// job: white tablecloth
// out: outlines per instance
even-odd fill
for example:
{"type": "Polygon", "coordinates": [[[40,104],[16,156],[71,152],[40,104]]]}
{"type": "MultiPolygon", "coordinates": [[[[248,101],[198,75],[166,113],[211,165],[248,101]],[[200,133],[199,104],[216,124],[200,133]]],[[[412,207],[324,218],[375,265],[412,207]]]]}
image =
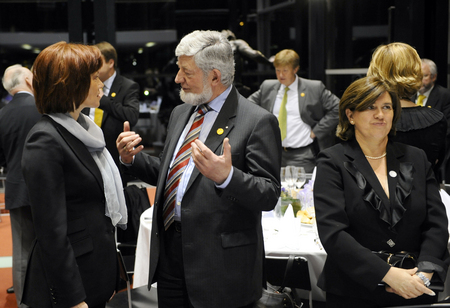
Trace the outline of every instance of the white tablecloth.
{"type": "Polygon", "coordinates": [[[133,284],[133,288],[137,288],[148,284],[149,266],[150,250],[151,230],[152,226],[153,206],[141,213],[140,222],[140,226],[137,241],[136,254],[134,272],[133,284]]]}
{"type": "MultiPolygon", "coordinates": [[[[267,256],[276,256],[293,254],[305,257],[308,261],[312,290],[312,296],[314,300],[325,301],[325,294],[321,289],[317,287],[317,280],[322,270],[326,257],[326,253],[317,240],[313,226],[304,225],[290,220],[280,220],[273,217],[273,212],[263,212],[263,217],[262,222],[264,233],[265,250],[267,256]]],[[[133,287],[136,288],[148,284],[150,241],[151,227],[153,208],[149,208],[141,215],[140,222],[140,227],[137,242],[135,269],[133,287]]],[[[450,197],[445,191],[441,190],[441,198],[446,207],[448,217],[450,213],[450,197]]],[[[440,294],[440,299],[450,294],[450,271],[449,271],[445,287],[445,291],[440,294]]]]}
{"type": "MultiPolygon", "coordinates": [[[[273,217],[272,212],[264,213],[262,222],[263,224],[266,255],[271,256],[276,256],[293,254],[304,257],[308,259],[311,279],[312,291],[313,300],[325,301],[325,293],[316,286],[317,279],[322,270],[326,258],[326,254],[319,244],[315,243],[315,233],[312,226],[301,225],[298,219],[294,219],[293,226],[285,221],[273,217]]],[[[140,222],[140,227],[138,235],[134,274],[133,289],[148,284],[150,239],[153,208],[149,208],[141,215],[140,222]]],[[[306,294],[304,298],[308,298],[306,294]]]]}

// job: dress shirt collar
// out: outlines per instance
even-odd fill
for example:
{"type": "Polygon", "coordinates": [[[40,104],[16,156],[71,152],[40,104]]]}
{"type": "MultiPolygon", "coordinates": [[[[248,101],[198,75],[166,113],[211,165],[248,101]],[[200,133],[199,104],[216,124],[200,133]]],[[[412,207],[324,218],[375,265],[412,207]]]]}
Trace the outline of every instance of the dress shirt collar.
{"type": "MultiPolygon", "coordinates": [[[[298,87],[299,79],[297,75],[295,75],[295,79],[288,87],[290,92],[291,90],[293,91],[297,91],[298,87]]],[[[284,90],[286,87],[285,85],[281,84],[280,91],[282,91],[284,94],[284,90]]]]}
{"type": "MultiPolygon", "coordinates": [[[[434,87],[434,84],[430,89],[422,94],[423,95],[427,96],[426,97],[427,99],[430,95],[430,94],[434,87]]],[[[418,96],[421,94],[418,92],[417,95],[418,96]]]]}
{"type": "Polygon", "coordinates": [[[103,82],[104,86],[105,87],[109,90],[111,89],[113,82],[117,74],[116,70],[113,74],[113,75],[103,82]]]}
{"type": "Polygon", "coordinates": [[[25,93],[30,95],[34,97],[34,94],[28,91],[19,91],[15,93],[15,95],[18,94],[25,93]]]}
{"type": "MultiPolygon", "coordinates": [[[[210,102],[208,104],[209,107],[216,112],[219,113],[221,109],[225,102],[225,101],[229,94],[232,88],[232,86],[229,86],[228,88],[217,97],[210,102]]],[[[198,107],[195,109],[198,110],[198,107]]]]}

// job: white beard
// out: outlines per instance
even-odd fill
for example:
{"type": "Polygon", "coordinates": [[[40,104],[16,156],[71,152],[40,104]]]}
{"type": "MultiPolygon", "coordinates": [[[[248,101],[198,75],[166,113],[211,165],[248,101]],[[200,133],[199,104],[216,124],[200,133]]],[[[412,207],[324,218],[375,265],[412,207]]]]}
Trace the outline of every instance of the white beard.
{"type": "Polygon", "coordinates": [[[180,94],[180,99],[184,102],[191,105],[196,106],[209,102],[213,94],[211,86],[207,84],[204,84],[204,88],[202,93],[198,94],[192,93],[186,93],[181,87],[180,94]]]}

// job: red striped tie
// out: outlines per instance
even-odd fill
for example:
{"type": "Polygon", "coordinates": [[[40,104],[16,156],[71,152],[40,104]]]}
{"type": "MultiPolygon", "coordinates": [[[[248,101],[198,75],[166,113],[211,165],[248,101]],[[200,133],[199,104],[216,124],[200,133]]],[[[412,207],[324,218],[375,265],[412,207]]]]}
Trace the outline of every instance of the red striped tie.
{"type": "Polygon", "coordinates": [[[168,229],[174,220],[176,196],[179,182],[191,156],[191,143],[197,139],[200,133],[205,114],[210,110],[210,107],[206,105],[201,105],[189,131],[186,136],[184,141],[177,153],[172,166],[169,171],[166,183],[164,196],[165,200],[163,207],[163,217],[165,230],[168,229]]]}

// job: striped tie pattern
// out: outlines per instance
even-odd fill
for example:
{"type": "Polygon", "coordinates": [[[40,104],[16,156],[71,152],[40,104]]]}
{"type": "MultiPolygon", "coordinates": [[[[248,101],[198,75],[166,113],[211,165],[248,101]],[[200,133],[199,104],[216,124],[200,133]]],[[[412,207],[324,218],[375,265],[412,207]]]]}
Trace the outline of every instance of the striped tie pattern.
{"type": "Polygon", "coordinates": [[[174,221],[175,208],[176,196],[179,182],[191,156],[191,143],[197,139],[200,133],[205,114],[210,110],[210,107],[206,105],[201,105],[189,131],[186,136],[184,141],[179,150],[169,171],[166,183],[164,196],[165,200],[163,207],[163,217],[165,230],[167,230],[174,221]]]}

